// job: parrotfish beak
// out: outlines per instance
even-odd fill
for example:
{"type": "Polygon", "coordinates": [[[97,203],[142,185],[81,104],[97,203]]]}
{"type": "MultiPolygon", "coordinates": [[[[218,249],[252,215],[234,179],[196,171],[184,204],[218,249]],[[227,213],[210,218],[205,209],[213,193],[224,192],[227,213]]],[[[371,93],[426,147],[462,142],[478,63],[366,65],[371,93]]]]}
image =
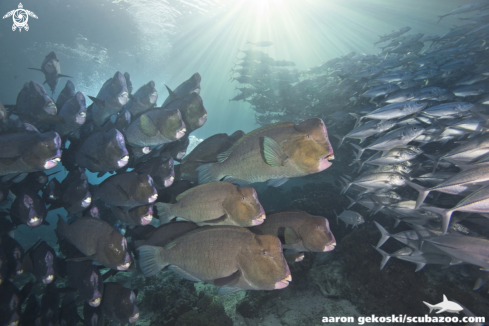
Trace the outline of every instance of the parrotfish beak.
{"type": "Polygon", "coordinates": [[[54,275],[51,274],[42,279],[43,284],[47,284],[51,283],[54,279],[54,275]]]}
{"type": "Polygon", "coordinates": [[[83,200],[81,204],[83,208],[85,208],[89,207],[92,201],[91,195],[88,191],[87,196],[84,200],[83,200]]]}
{"type": "Polygon", "coordinates": [[[290,274],[289,273],[286,277],[279,281],[275,283],[274,289],[282,289],[288,286],[290,281],[292,281],[292,278],[290,274]]]}
{"type": "Polygon", "coordinates": [[[139,311],[136,312],[136,313],[129,318],[129,323],[136,323],[134,322],[138,321],[139,317],[139,311]]]}
{"type": "Polygon", "coordinates": [[[207,112],[203,114],[199,119],[199,126],[203,126],[207,120],[207,112]]]}
{"type": "Polygon", "coordinates": [[[144,147],[143,146],[142,151],[144,154],[149,154],[152,150],[148,147],[144,147]]]}
{"type": "Polygon", "coordinates": [[[302,254],[295,259],[295,262],[299,262],[303,261],[304,257],[305,257],[304,254],[305,253],[300,253],[302,254]]]}
{"type": "Polygon", "coordinates": [[[86,115],[87,115],[86,111],[83,111],[78,114],[77,115],[75,121],[77,124],[82,125],[86,122],[86,115]]]}
{"type": "Polygon", "coordinates": [[[27,223],[28,226],[32,227],[36,227],[42,224],[42,219],[36,216],[32,216],[27,223]]]}
{"type": "Polygon", "coordinates": [[[185,136],[185,134],[187,130],[184,122],[182,120],[182,127],[178,130],[176,134],[176,138],[179,139],[185,136]]]}
{"type": "Polygon", "coordinates": [[[123,156],[119,161],[118,159],[118,166],[122,168],[123,167],[128,164],[129,159],[129,155],[127,155],[123,156]]]}
{"type": "Polygon", "coordinates": [[[141,223],[143,226],[146,225],[150,224],[153,218],[152,210],[151,212],[147,212],[149,213],[147,214],[142,217],[141,218],[141,223]]]}
{"type": "Polygon", "coordinates": [[[132,263],[130,254],[126,252],[124,263],[117,266],[117,270],[124,271],[128,269],[131,265],[131,263],[132,263]]]}
{"type": "Polygon", "coordinates": [[[174,180],[174,174],[172,173],[173,174],[169,176],[169,177],[165,179],[164,184],[165,187],[169,187],[173,184],[174,180]]]}
{"type": "Polygon", "coordinates": [[[320,157],[318,169],[319,171],[323,171],[330,167],[333,164],[329,161],[334,160],[334,154],[330,154],[326,155],[321,158],[320,157]]]}
{"type": "Polygon", "coordinates": [[[56,115],[57,113],[57,108],[54,102],[50,102],[45,108],[44,106],[44,111],[48,114],[52,115],[56,115]]]}
{"type": "Polygon", "coordinates": [[[89,304],[92,307],[98,307],[100,305],[101,301],[101,297],[99,297],[95,299],[90,301],[89,304]]]}
{"type": "Polygon", "coordinates": [[[326,252],[334,250],[336,246],[336,242],[332,242],[332,243],[325,246],[323,252],[326,252]]]}
{"type": "Polygon", "coordinates": [[[254,226],[260,225],[261,224],[265,221],[266,217],[265,213],[262,214],[257,217],[258,218],[253,219],[252,224],[254,226]]]}
{"type": "Polygon", "coordinates": [[[56,167],[61,160],[59,157],[55,157],[51,159],[46,161],[44,165],[44,169],[48,170],[49,169],[56,167]]]}
{"type": "Polygon", "coordinates": [[[181,151],[179,152],[178,153],[176,159],[180,160],[181,159],[186,155],[186,151],[181,151]]]}
{"type": "Polygon", "coordinates": [[[151,196],[149,197],[148,202],[151,203],[155,202],[156,201],[158,197],[158,193],[156,192],[151,196]]]}

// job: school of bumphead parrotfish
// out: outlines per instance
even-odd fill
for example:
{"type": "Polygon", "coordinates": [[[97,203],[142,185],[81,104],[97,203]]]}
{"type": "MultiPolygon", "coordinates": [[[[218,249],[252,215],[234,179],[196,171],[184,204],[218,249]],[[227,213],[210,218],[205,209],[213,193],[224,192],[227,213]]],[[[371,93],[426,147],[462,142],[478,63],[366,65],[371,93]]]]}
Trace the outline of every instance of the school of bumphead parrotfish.
{"type": "MultiPolygon", "coordinates": [[[[81,320],[87,325],[103,325],[105,317],[117,323],[133,323],[138,320],[137,291],[105,280],[119,272],[129,272],[139,268],[146,277],[151,277],[166,267],[188,280],[205,282],[219,286],[219,295],[244,290],[270,290],[286,288],[292,279],[288,264],[301,260],[306,252],[325,252],[335,249],[336,242],[325,217],[313,216],[301,211],[280,211],[267,215],[254,188],[246,184],[265,181],[277,188],[289,179],[325,171],[334,157],[324,122],[319,118],[307,119],[299,123],[283,122],[268,125],[248,133],[237,131],[231,135],[217,134],[204,140],[188,156],[189,134],[205,124],[208,116],[199,93],[201,77],[197,72],[172,91],[167,85],[169,95],[160,108],[156,103],[159,95],[152,80],[133,93],[129,73],[118,72],[104,83],[96,97],[89,96],[93,103],[87,107],[85,95],[78,91],[70,79],[55,100],[48,96],[43,86],[35,81],[27,82],[19,93],[15,104],[2,106],[0,132],[1,224],[0,261],[0,325],[75,325],[81,320]],[[12,232],[18,226],[43,227],[48,212],[60,208],[66,211],[65,217],[59,215],[55,231],[59,245],[59,254],[42,239],[25,251],[12,232]],[[13,282],[18,275],[32,273],[36,278],[19,289],[13,282]],[[49,171],[61,163],[68,173],[64,180],[49,171]],[[30,291],[37,282],[45,285],[41,301],[30,291]],[[97,184],[90,184],[86,170],[100,177],[112,174],[97,184]],[[84,301],[83,318],[77,315],[76,299],[84,301]],[[170,202],[159,201],[159,194],[170,195],[170,202]],[[150,225],[154,217],[159,219],[159,228],[150,225]]],[[[52,51],[46,57],[40,69],[53,93],[61,76],[59,59],[52,51]]],[[[256,46],[267,46],[268,42],[257,42],[256,46]]]]}
{"type": "MultiPolygon", "coordinates": [[[[166,268],[192,282],[202,281],[217,286],[219,295],[244,290],[273,290],[286,288],[292,280],[289,264],[302,261],[305,252],[327,252],[335,249],[336,241],[327,218],[296,210],[265,212],[252,183],[262,182],[277,188],[289,180],[321,172],[331,167],[334,153],[325,124],[339,142],[335,149],[352,145],[351,173],[334,177],[343,187],[341,193],[352,201],[349,208],[329,217],[356,228],[367,221],[360,213],[348,209],[358,203],[374,214],[382,213],[408,225],[413,229],[393,234],[375,221],[382,238],[374,248],[382,255],[381,270],[392,256],[416,264],[416,272],[428,264],[449,265],[472,264],[489,273],[489,187],[489,117],[486,106],[489,102],[489,66],[488,55],[489,14],[484,13],[468,18],[442,36],[421,33],[411,34],[406,26],[383,36],[373,45],[386,44],[377,55],[349,53],[306,71],[286,68],[296,66],[292,61],[276,60],[259,50],[244,50],[232,70],[231,80],[245,85],[232,100],[249,102],[261,127],[246,134],[242,131],[210,136],[187,154],[190,133],[204,126],[208,118],[200,93],[201,76],[198,72],[172,90],[160,107],[154,80],[134,91],[129,73],[117,72],[103,84],[87,108],[86,97],[69,78],[55,101],[37,81],[26,82],[13,105],[0,105],[0,325],[103,325],[106,319],[122,324],[138,322],[140,314],[137,304],[138,291],[108,280],[112,275],[137,271],[150,278],[166,268]],[[26,250],[15,238],[15,227],[43,228],[49,211],[62,208],[67,213],[58,216],[55,232],[59,245],[58,253],[42,239],[26,250]],[[407,246],[389,255],[379,248],[391,237],[407,246]],[[90,184],[86,170],[100,177],[111,174],[97,184],[90,184]],[[68,172],[65,178],[49,171],[61,164],[68,172]],[[32,281],[18,284],[22,274],[32,274],[32,281]],[[77,314],[79,301],[83,301],[83,318],[77,314]],[[41,299],[31,289],[42,285],[41,299]]],[[[40,70],[53,95],[62,75],[59,61],[54,51],[46,55],[40,70]]],[[[489,9],[489,2],[462,6],[441,17],[489,9]]],[[[271,41],[247,42],[252,47],[272,47],[271,41]]],[[[474,288],[480,288],[489,277],[481,276],[474,288]]]]}
{"type": "MultiPolygon", "coordinates": [[[[475,12],[472,17],[460,18],[460,25],[453,27],[441,36],[433,34],[409,33],[411,27],[403,27],[382,36],[373,46],[384,45],[378,54],[357,54],[352,52],[305,71],[290,68],[295,63],[275,60],[263,51],[243,50],[238,55],[230,80],[240,82],[239,93],[231,100],[248,102],[254,111],[257,123],[263,125],[280,121],[298,122],[313,117],[322,117],[328,124],[328,132],[340,140],[335,147],[336,153],[347,142],[354,155],[351,161],[351,171],[335,179],[343,186],[341,193],[349,198],[351,206],[358,204],[366,208],[374,215],[379,212],[394,219],[396,227],[401,221],[411,226],[412,231],[391,234],[376,222],[383,237],[375,248],[382,254],[381,269],[390,257],[394,257],[415,263],[418,271],[427,264],[440,264],[446,266],[458,264],[472,264],[489,273],[489,190],[487,186],[489,178],[489,116],[487,112],[489,101],[489,66],[487,37],[489,33],[489,13],[489,2],[464,5],[440,17],[475,12]],[[379,248],[390,236],[408,246],[390,255],[379,248]],[[358,192],[352,196],[352,189],[358,192]]],[[[335,217],[355,228],[366,220],[356,211],[345,210],[335,217]]],[[[488,277],[482,276],[477,282],[475,288],[480,288],[488,277]]]]}

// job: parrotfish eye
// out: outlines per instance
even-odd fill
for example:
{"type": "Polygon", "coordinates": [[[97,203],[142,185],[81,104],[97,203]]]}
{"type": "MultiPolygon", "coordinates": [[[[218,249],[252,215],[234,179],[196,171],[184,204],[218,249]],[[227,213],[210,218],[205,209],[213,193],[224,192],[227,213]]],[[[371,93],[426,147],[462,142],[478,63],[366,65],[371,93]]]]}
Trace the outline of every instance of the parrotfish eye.
{"type": "Polygon", "coordinates": [[[109,243],[109,247],[112,248],[115,246],[111,243],[110,245],[109,243]]]}
{"type": "Polygon", "coordinates": [[[245,197],[240,198],[244,201],[245,199],[245,197]]]}

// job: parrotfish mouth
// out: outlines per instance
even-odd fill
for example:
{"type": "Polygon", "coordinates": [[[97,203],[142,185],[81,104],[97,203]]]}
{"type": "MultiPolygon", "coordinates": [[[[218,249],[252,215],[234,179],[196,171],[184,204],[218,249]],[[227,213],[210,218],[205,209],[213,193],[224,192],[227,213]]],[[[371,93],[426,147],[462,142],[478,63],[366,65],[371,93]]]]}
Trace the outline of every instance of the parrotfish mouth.
{"type": "Polygon", "coordinates": [[[81,112],[76,116],[75,121],[77,124],[82,125],[86,122],[86,115],[87,115],[86,111],[83,111],[81,112]]]}
{"type": "Polygon", "coordinates": [[[100,305],[101,301],[101,297],[97,297],[99,298],[94,299],[90,301],[89,300],[89,305],[92,307],[98,307],[100,305]]]}
{"type": "Polygon", "coordinates": [[[252,224],[254,226],[259,225],[263,223],[265,221],[266,217],[265,213],[262,214],[257,217],[258,218],[253,219],[252,224]]]}
{"type": "Polygon", "coordinates": [[[176,133],[176,138],[179,139],[186,135],[185,134],[187,130],[184,122],[182,120],[182,126],[176,133]]]}
{"type": "Polygon", "coordinates": [[[158,198],[158,194],[156,193],[153,194],[153,195],[148,198],[148,202],[151,203],[155,202],[157,199],[158,198]]]}
{"type": "Polygon", "coordinates": [[[83,208],[85,208],[89,207],[92,201],[91,195],[92,194],[88,193],[86,198],[83,200],[81,204],[83,208]]]}
{"type": "Polygon", "coordinates": [[[43,220],[36,216],[32,216],[34,217],[31,217],[27,223],[27,225],[31,227],[35,227],[39,226],[42,222],[42,221],[43,220]]]}
{"type": "Polygon", "coordinates": [[[44,165],[44,169],[48,170],[49,169],[56,167],[61,160],[60,157],[55,157],[49,160],[46,160],[44,165]]]}
{"type": "Polygon", "coordinates": [[[128,164],[129,159],[129,155],[127,155],[123,156],[119,161],[118,159],[118,166],[122,168],[123,167],[128,164]]]}
{"type": "Polygon", "coordinates": [[[147,154],[149,154],[152,150],[148,147],[143,147],[142,149],[142,153],[147,154]]]}
{"type": "Polygon", "coordinates": [[[150,224],[153,218],[153,215],[150,213],[149,213],[145,215],[141,218],[141,223],[143,226],[146,225],[150,224]]]}
{"type": "Polygon", "coordinates": [[[179,160],[183,158],[186,154],[186,151],[179,151],[176,157],[176,159],[180,159],[179,160]]]}
{"type": "Polygon", "coordinates": [[[305,257],[303,252],[302,254],[295,259],[295,262],[299,262],[303,261],[304,257],[305,257]]]}
{"type": "Polygon", "coordinates": [[[54,279],[54,275],[51,274],[42,279],[43,284],[47,284],[51,283],[54,279]]]}
{"type": "Polygon", "coordinates": [[[120,94],[118,98],[119,102],[119,104],[121,104],[123,106],[127,104],[129,95],[127,92],[124,92],[120,94]]]}
{"type": "Polygon", "coordinates": [[[128,262],[127,262],[123,264],[121,264],[117,266],[117,270],[124,271],[128,269],[130,267],[131,263],[130,261],[128,262]]]}
{"type": "Polygon", "coordinates": [[[171,186],[173,183],[175,178],[173,173],[172,175],[171,175],[167,178],[164,180],[164,186],[167,187],[171,186]]]}
{"type": "Polygon", "coordinates": [[[320,158],[318,166],[318,172],[322,171],[330,167],[332,164],[330,161],[334,159],[334,154],[329,154],[320,158]]]}
{"type": "Polygon", "coordinates": [[[44,106],[44,111],[48,114],[52,115],[56,115],[57,113],[57,108],[55,104],[56,103],[50,102],[45,108],[44,106]]]}
{"type": "Polygon", "coordinates": [[[292,278],[290,274],[287,275],[289,276],[287,276],[281,280],[275,283],[274,289],[282,289],[288,286],[290,281],[292,281],[292,278]]]}
{"type": "Polygon", "coordinates": [[[199,126],[200,126],[204,125],[207,120],[207,113],[204,113],[199,119],[199,126]]]}
{"type": "Polygon", "coordinates": [[[324,250],[322,251],[325,252],[326,252],[334,250],[336,246],[336,242],[334,242],[330,244],[325,246],[324,250]]]}
{"type": "Polygon", "coordinates": [[[137,312],[129,318],[129,323],[133,323],[137,321],[138,321],[139,317],[139,312],[137,312]]]}

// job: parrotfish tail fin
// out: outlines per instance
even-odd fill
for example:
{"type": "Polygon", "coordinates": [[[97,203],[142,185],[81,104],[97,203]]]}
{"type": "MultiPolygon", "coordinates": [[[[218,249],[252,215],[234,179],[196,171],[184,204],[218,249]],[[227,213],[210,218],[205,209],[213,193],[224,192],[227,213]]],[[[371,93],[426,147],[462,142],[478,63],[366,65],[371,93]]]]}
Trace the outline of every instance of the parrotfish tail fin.
{"type": "Polygon", "coordinates": [[[346,196],[350,201],[350,203],[348,207],[346,208],[348,209],[350,208],[357,203],[355,200],[350,197],[346,195],[346,196]]]}
{"type": "Polygon", "coordinates": [[[340,194],[344,194],[348,190],[352,183],[347,179],[342,176],[340,176],[340,179],[347,184],[345,186],[342,190],[340,194]]]}
{"type": "Polygon", "coordinates": [[[429,154],[423,153],[423,155],[434,161],[433,171],[431,172],[435,172],[440,160],[440,158],[438,158],[435,156],[429,154]]]}
{"type": "Polygon", "coordinates": [[[420,207],[430,192],[431,191],[426,188],[413,182],[406,180],[406,184],[414,189],[419,192],[419,195],[417,199],[415,209],[416,207],[416,209],[420,207]]]}
{"type": "Polygon", "coordinates": [[[334,134],[332,134],[332,135],[340,140],[340,141],[337,147],[338,148],[341,146],[345,138],[346,137],[342,137],[338,135],[334,134]]]}
{"type": "Polygon", "coordinates": [[[389,254],[382,250],[377,247],[373,246],[372,247],[382,255],[382,259],[380,267],[380,270],[382,270],[385,266],[388,261],[391,257],[389,254]]]}
{"type": "Polygon", "coordinates": [[[164,224],[168,223],[175,217],[171,212],[171,208],[172,204],[159,202],[154,205],[157,209],[157,215],[160,221],[160,224],[164,224]]]}
{"type": "Polygon", "coordinates": [[[155,275],[165,267],[169,265],[163,261],[161,257],[161,253],[165,250],[163,247],[150,246],[146,245],[138,248],[139,256],[139,266],[145,277],[149,277],[155,275]]]}
{"type": "Polygon", "coordinates": [[[441,215],[442,219],[442,227],[443,235],[445,235],[448,229],[453,211],[454,210],[440,208],[438,207],[428,206],[423,208],[424,209],[440,215],[441,215]]]}
{"type": "Polygon", "coordinates": [[[358,160],[360,159],[365,149],[364,149],[357,145],[352,143],[350,143],[352,146],[358,150],[358,153],[357,153],[355,158],[358,160]]]}
{"type": "Polygon", "coordinates": [[[447,16],[448,15],[442,15],[437,17],[441,17],[440,18],[437,23],[438,24],[443,18],[447,16]]]}
{"type": "Polygon", "coordinates": [[[384,244],[390,237],[391,235],[387,232],[384,227],[377,222],[375,220],[374,222],[378,229],[381,233],[382,236],[377,245],[376,248],[378,248],[384,244]]]}
{"type": "Polygon", "coordinates": [[[207,183],[215,181],[219,181],[219,180],[215,174],[213,167],[214,163],[207,163],[209,164],[204,164],[200,166],[196,169],[198,172],[198,183],[201,184],[207,183]]]}
{"type": "Polygon", "coordinates": [[[430,309],[429,313],[431,313],[435,307],[435,306],[423,301],[424,304],[430,309]]]}

